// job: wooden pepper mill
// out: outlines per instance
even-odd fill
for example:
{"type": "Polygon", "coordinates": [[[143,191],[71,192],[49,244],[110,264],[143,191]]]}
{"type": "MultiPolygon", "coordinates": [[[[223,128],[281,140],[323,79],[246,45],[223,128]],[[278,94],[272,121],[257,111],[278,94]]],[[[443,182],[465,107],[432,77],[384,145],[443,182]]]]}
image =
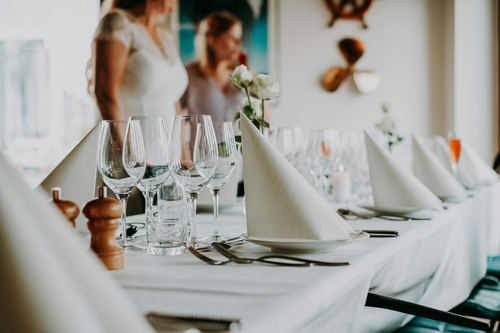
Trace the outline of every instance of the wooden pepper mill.
{"type": "Polygon", "coordinates": [[[122,248],[117,244],[116,237],[116,231],[120,224],[120,219],[122,212],[122,206],[118,200],[106,197],[106,187],[98,187],[99,197],[85,204],[83,210],[83,214],[89,219],[88,228],[91,234],[91,248],[97,255],[109,270],[115,270],[124,268],[124,258],[122,248]]]}
{"type": "Polygon", "coordinates": [[[71,201],[66,200],[62,200],[62,189],[57,187],[58,188],[52,188],[53,199],[53,203],[56,205],[63,215],[67,218],[74,228],[76,227],[75,219],[78,217],[80,211],[78,205],[71,201]]]}

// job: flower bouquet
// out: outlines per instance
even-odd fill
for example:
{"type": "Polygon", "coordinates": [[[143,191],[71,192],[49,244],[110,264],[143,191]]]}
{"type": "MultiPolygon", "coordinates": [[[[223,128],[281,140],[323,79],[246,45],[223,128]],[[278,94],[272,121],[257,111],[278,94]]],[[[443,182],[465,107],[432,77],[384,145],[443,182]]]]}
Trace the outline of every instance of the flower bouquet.
{"type": "MultiPolygon", "coordinates": [[[[277,80],[268,75],[260,74],[254,78],[252,74],[245,65],[239,65],[229,76],[232,83],[237,89],[244,89],[247,97],[244,99],[239,107],[242,113],[263,133],[265,128],[269,128],[269,123],[264,119],[265,113],[265,101],[278,97],[281,93],[279,90],[279,84],[277,80]]],[[[240,117],[240,112],[236,112],[233,117],[233,125],[240,117]]],[[[239,135],[235,137],[237,143],[241,143],[241,136],[239,135]]]]}

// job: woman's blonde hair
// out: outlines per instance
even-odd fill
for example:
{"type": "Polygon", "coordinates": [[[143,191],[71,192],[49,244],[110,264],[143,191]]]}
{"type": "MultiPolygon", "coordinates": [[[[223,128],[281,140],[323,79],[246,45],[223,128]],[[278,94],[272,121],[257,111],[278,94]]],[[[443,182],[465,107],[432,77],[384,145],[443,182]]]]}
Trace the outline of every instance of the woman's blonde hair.
{"type": "Polygon", "coordinates": [[[214,50],[208,45],[207,41],[208,37],[214,37],[216,38],[228,31],[236,24],[242,25],[242,23],[238,18],[231,14],[226,12],[214,12],[205,18],[199,23],[195,38],[195,56],[197,61],[199,61],[201,71],[206,75],[210,74],[214,71],[217,64],[214,50]]]}

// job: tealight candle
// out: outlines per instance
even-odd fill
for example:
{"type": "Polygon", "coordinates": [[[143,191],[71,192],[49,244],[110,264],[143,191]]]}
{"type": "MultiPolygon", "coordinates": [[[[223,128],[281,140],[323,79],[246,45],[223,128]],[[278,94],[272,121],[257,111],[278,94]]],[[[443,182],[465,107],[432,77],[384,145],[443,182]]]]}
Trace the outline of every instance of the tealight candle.
{"type": "Polygon", "coordinates": [[[342,202],[349,201],[351,197],[351,183],[350,174],[347,170],[346,172],[343,164],[340,164],[337,172],[334,172],[332,178],[333,192],[334,200],[338,202],[342,202]]]}

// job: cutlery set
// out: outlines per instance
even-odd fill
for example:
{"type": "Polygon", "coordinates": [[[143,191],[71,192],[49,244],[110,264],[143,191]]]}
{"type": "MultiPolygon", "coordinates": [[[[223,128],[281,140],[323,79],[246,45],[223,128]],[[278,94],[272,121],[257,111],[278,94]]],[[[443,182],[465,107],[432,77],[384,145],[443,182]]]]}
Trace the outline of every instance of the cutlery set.
{"type": "MultiPolygon", "coordinates": [[[[298,267],[321,266],[344,266],[349,265],[349,262],[328,262],[302,258],[279,255],[266,255],[256,258],[248,258],[240,257],[228,250],[231,246],[241,244],[245,241],[238,236],[218,243],[213,243],[209,246],[196,249],[193,247],[188,247],[188,250],[195,256],[206,263],[210,265],[218,266],[225,265],[229,263],[244,264],[250,264],[254,262],[258,262],[281,266],[298,267]],[[201,253],[200,251],[211,249],[212,247],[228,259],[223,261],[219,260],[215,260],[201,253]]],[[[370,237],[380,238],[385,237],[397,237],[400,235],[398,231],[394,230],[362,230],[370,235],[370,237]]]]}
{"type": "Polygon", "coordinates": [[[233,262],[239,264],[250,264],[254,262],[259,262],[281,266],[301,267],[318,266],[342,266],[349,265],[349,262],[327,262],[308,259],[278,255],[267,255],[256,258],[244,258],[236,256],[235,254],[227,250],[225,246],[219,243],[212,243],[212,246],[220,253],[230,260],[220,261],[211,259],[192,247],[187,248],[191,253],[201,260],[211,265],[224,265],[233,262]]]}
{"type": "Polygon", "coordinates": [[[340,216],[346,220],[367,219],[378,218],[387,220],[392,221],[398,221],[421,220],[431,220],[431,217],[413,217],[401,215],[393,214],[385,214],[365,215],[357,213],[351,210],[342,208],[336,209],[336,211],[340,216]]]}

